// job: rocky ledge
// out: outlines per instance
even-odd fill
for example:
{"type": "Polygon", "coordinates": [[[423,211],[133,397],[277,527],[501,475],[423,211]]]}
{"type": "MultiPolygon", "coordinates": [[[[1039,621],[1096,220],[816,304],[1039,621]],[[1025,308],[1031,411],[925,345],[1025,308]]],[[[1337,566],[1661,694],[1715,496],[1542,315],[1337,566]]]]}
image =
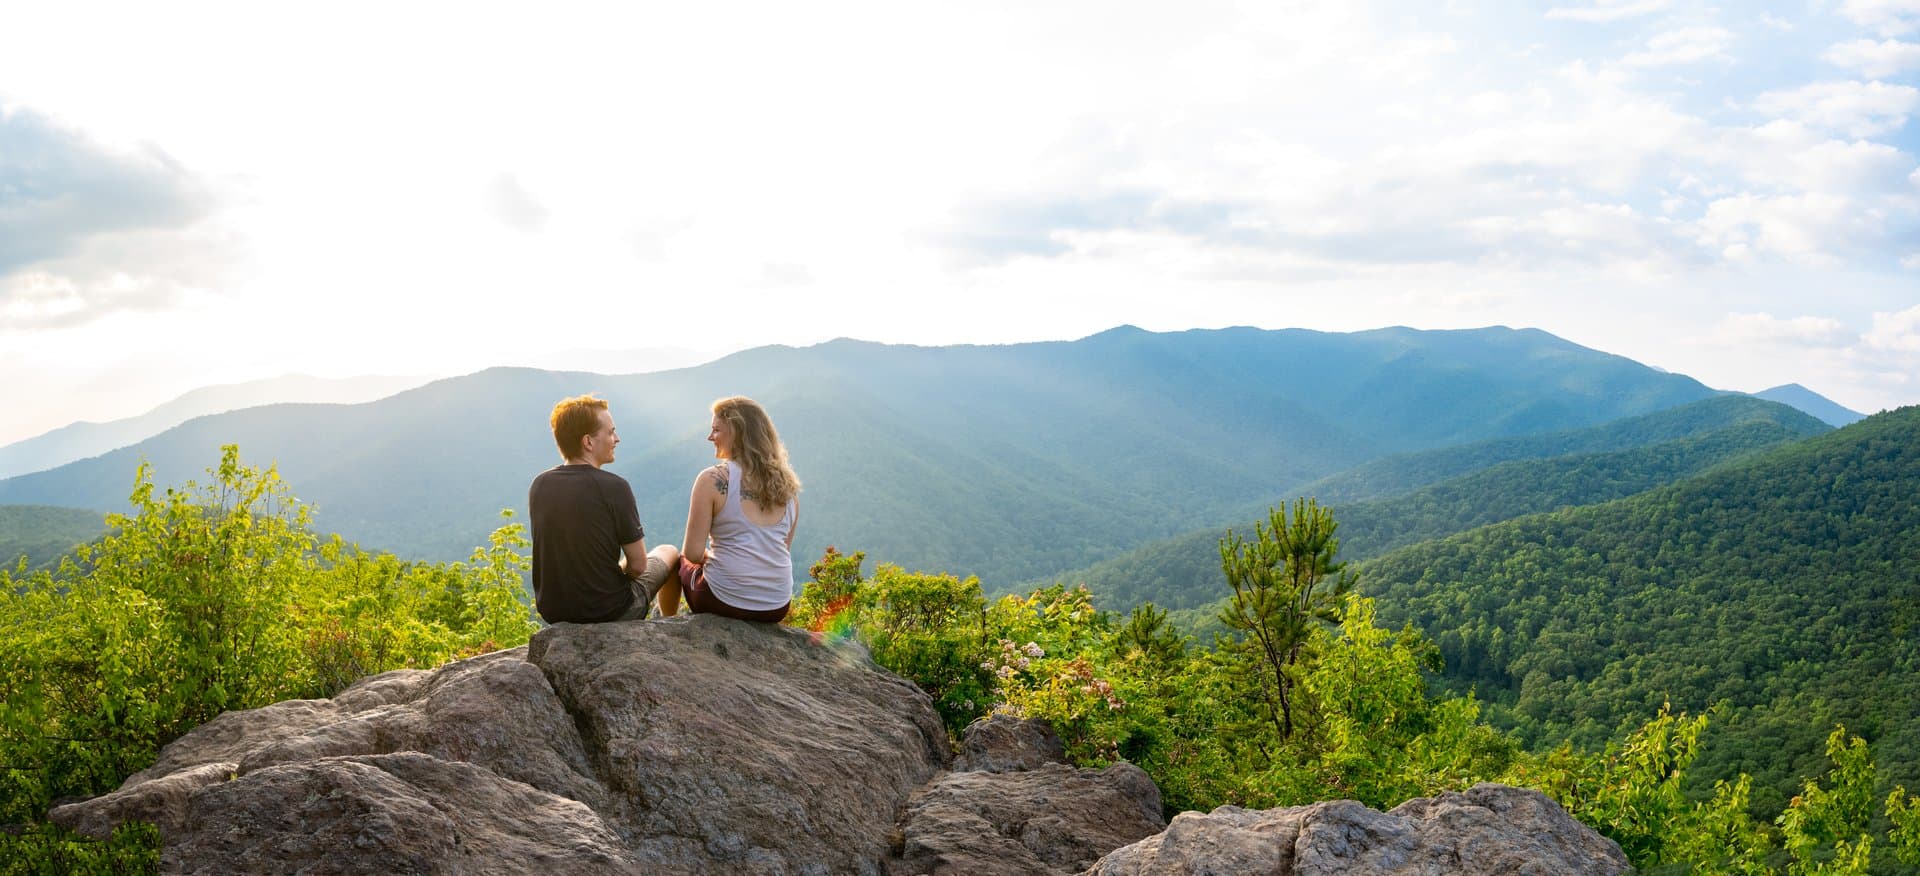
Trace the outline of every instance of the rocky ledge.
{"type": "Polygon", "coordinates": [[[1407,803],[1384,815],[1347,802],[1254,813],[1229,807],[1163,822],[1158,791],[1143,771],[1124,763],[1093,771],[1065,764],[1059,741],[1043,724],[996,718],[970,727],[956,756],[926,694],[875,664],[857,644],[820,642],[798,630],[698,616],[590,626],[558,625],[538,632],[529,646],[476,657],[430,671],[404,670],[367,678],[330,700],[291,701],[221,716],[169,745],[153,765],[110,794],[54,809],[53,821],[101,837],[129,818],[160,825],[163,869],[170,872],[663,873],[840,874],[973,873],[1618,873],[1626,868],[1617,847],[1575,822],[1540,794],[1493,786],[1407,803]]]}

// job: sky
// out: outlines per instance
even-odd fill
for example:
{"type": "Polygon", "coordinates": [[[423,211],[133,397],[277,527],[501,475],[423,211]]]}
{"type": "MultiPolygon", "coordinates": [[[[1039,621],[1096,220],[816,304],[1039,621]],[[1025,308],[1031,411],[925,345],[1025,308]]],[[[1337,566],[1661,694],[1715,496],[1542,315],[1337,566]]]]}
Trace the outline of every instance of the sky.
{"type": "Polygon", "coordinates": [[[727,350],[851,337],[913,345],[1077,339],[1123,323],[1158,331],[1243,325],[1321,329],[1530,327],[1736,391],[1797,382],[1864,413],[1920,400],[1920,0],[1703,4],[1670,0],[1331,2],[819,3],[432,4],[0,4],[0,443],[74,422],[132,416],[195,387],[281,375],[457,374],[591,350],[727,350]]]}

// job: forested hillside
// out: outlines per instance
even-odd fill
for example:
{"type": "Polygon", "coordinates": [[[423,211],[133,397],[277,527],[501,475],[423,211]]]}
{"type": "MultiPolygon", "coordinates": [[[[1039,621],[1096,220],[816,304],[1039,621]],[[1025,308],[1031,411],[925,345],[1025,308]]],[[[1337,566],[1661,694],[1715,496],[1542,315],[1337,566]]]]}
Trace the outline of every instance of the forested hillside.
{"type": "Polygon", "coordinates": [[[1439,643],[1450,686],[1475,689],[1490,705],[1489,716],[1535,746],[1566,738],[1591,745],[1645,719],[1666,703],[1692,712],[1727,704],[1692,778],[1703,785],[1741,771],[1755,775],[1755,808],[1777,810],[1792,791],[1791,777],[1818,765],[1825,731],[1837,722],[1869,739],[1888,780],[1920,785],[1920,501],[1920,406],[1880,415],[1665,488],[1616,502],[1527,517],[1395,551],[1361,567],[1362,588],[1379,598],[1383,620],[1416,624],[1439,643]]]}
{"type": "MultiPolygon", "coordinates": [[[[1353,560],[1377,556],[1395,548],[1534,513],[1612,500],[1676,481],[1753,452],[1827,431],[1825,424],[1783,405],[1742,396],[1721,396],[1655,414],[1576,431],[1488,442],[1388,458],[1318,484],[1338,496],[1385,495],[1376,501],[1327,501],[1308,486],[1301,492],[1334,506],[1339,521],[1342,557],[1353,560]]],[[[1211,603],[1220,599],[1219,526],[1148,544],[1086,568],[1058,576],[1061,581],[1088,586],[1103,607],[1125,609],[1148,601],[1177,611],[1211,603]]],[[[1239,532],[1250,532],[1255,513],[1231,525],[1239,532]]]]}
{"type": "Polygon", "coordinates": [[[0,505],[0,566],[12,567],[24,556],[29,568],[37,568],[56,560],[76,546],[96,537],[105,531],[104,515],[98,511],[50,506],[0,505]]]}
{"type": "Polygon", "coordinates": [[[1506,462],[1627,450],[1711,434],[1732,426],[1757,422],[1777,424],[1803,436],[1828,430],[1821,422],[1786,405],[1742,395],[1729,394],[1593,426],[1550,433],[1498,438],[1381,458],[1302,486],[1296,492],[1329,504],[1341,506],[1396,496],[1506,462]]]}
{"type": "Polygon", "coordinates": [[[197,476],[222,444],[237,443],[250,459],[273,462],[315,510],[315,525],[402,555],[438,560],[460,557],[495,526],[500,508],[521,508],[531,476],[557,462],[546,420],[555,400],[591,390],[611,400],[623,440],[614,471],[633,481],[650,541],[679,542],[692,476],[709,460],[707,403],[721,395],[748,394],[767,404],[806,484],[796,553],[816,555],[830,543],[857,544],[908,566],[975,574],[1002,587],[1088,564],[1156,538],[1176,535],[1382,454],[1593,424],[1713,396],[1703,385],[1531,330],[1418,331],[1398,328],[1348,334],[1240,329],[1159,334],[1123,327],[1074,342],[926,348],[841,340],[806,348],[762,347],[695,368],[626,377],[502,368],[436,383],[363,405],[273,405],[193,420],[139,445],[61,468],[0,482],[0,502],[122,508],[137,460],[147,458],[162,485],[197,476]]]}

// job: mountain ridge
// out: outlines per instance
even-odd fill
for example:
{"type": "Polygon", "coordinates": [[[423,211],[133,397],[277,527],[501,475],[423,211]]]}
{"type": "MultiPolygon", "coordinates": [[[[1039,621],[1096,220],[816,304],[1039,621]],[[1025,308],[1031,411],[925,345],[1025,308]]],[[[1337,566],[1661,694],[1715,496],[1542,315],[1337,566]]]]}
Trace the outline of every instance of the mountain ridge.
{"type": "Polygon", "coordinates": [[[1756,397],[1788,404],[1836,427],[1848,425],[1865,418],[1866,414],[1847,408],[1797,383],[1789,383],[1751,394],[1756,397]]]}
{"type": "Polygon", "coordinates": [[[0,479],[33,473],[94,456],[142,441],[197,417],[267,404],[282,403],[349,403],[374,400],[431,381],[428,377],[378,375],[347,378],[321,378],[298,374],[193,389],[136,416],[100,422],[81,420],[0,447],[0,479]]]}
{"type": "Polygon", "coordinates": [[[1272,497],[1263,507],[1244,509],[1238,516],[1167,539],[1150,542],[1087,567],[1055,576],[1057,582],[1089,586],[1103,607],[1124,609],[1148,600],[1163,608],[1188,609],[1220,599],[1216,543],[1228,527],[1247,534],[1269,507],[1287,504],[1294,495],[1309,497],[1332,509],[1340,525],[1341,557],[1360,561],[1403,545],[1567,505],[1592,504],[1651,489],[1772,446],[1830,431],[1823,423],[1783,404],[1731,394],[1580,430],[1490,441],[1388,457],[1272,497]]]}
{"type": "Polygon", "coordinates": [[[1084,339],[983,347],[915,347],[842,340],[806,347],[759,347],[690,368],[635,376],[498,368],[440,380],[371,402],[341,407],[276,405],[199,418],[134,446],[61,468],[0,481],[0,502],[119,508],[143,455],[162,485],[192,478],[232,442],[255,464],[272,462],[316,512],[316,525],[375,546],[422,558],[460,559],[498,523],[500,509],[522,509],[527,481],[558,461],[546,424],[554,400],[590,391],[610,400],[624,441],[612,469],[633,483],[652,541],[678,542],[689,483],[712,456],[703,438],[711,399],[745,393],[767,404],[807,486],[796,553],[815,555],[830,543],[859,547],[912,567],[981,575],[995,587],[1082,565],[1215,515],[1386,453],[1536,431],[1578,427],[1700,400],[1715,392],[1685,375],[1667,374],[1533,330],[1378,330],[1347,334],[1243,328],[1166,333],[1110,331],[1084,339]]]}

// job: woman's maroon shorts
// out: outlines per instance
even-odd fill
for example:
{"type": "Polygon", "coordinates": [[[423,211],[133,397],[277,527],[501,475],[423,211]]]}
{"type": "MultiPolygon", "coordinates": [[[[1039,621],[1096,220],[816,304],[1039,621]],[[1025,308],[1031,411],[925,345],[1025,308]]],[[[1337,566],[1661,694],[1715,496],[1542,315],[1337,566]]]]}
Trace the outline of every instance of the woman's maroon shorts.
{"type": "Polygon", "coordinates": [[[704,577],[704,566],[687,560],[683,557],[679,564],[678,573],[682,586],[683,600],[691,613],[708,613],[731,618],[749,621],[776,623],[784,619],[790,608],[790,604],[772,610],[750,610],[738,608],[726,603],[708,589],[704,577]]]}

